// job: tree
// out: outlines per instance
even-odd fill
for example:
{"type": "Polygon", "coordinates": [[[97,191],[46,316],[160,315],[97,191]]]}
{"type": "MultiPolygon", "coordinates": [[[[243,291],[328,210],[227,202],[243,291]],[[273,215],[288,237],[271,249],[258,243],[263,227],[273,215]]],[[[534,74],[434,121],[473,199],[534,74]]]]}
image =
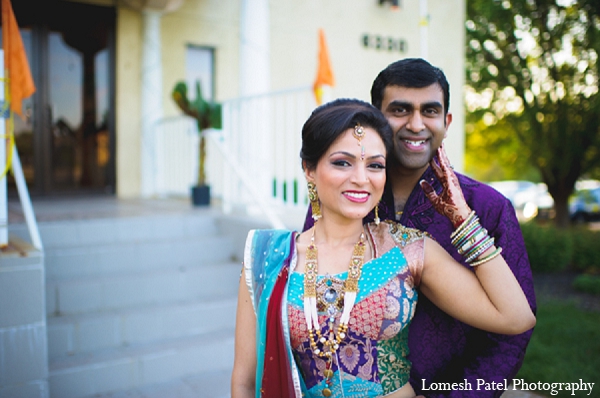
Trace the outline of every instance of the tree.
{"type": "Polygon", "coordinates": [[[568,227],[568,200],[579,177],[600,167],[600,95],[598,91],[600,42],[600,7],[597,0],[467,0],[467,105],[471,120],[481,120],[486,128],[520,143],[519,156],[523,156],[537,168],[555,202],[556,224],[560,227],[568,227]]]}
{"type": "Polygon", "coordinates": [[[468,149],[465,154],[465,172],[480,181],[521,180],[528,180],[536,183],[541,181],[539,171],[530,163],[526,148],[515,136],[510,126],[503,120],[488,126],[484,117],[474,112],[467,114],[466,137],[466,145],[468,149]]]}

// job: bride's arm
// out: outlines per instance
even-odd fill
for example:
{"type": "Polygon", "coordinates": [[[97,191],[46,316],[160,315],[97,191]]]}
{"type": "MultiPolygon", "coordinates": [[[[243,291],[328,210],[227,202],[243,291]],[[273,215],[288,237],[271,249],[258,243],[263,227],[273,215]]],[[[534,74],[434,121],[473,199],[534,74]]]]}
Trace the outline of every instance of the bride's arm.
{"type": "MultiPolygon", "coordinates": [[[[446,313],[463,322],[483,330],[504,334],[519,334],[532,328],[536,321],[526,298],[519,284],[501,255],[485,263],[474,268],[474,273],[457,262],[436,242],[426,237],[424,265],[421,278],[421,291],[436,305],[446,313]]],[[[491,248],[481,256],[489,255],[495,248],[491,248]]]]}
{"type": "Polygon", "coordinates": [[[235,337],[235,351],[234,364],[231,383],[231,394],[233,398],[250,398],[255,396],[256,358],[256,319],[249,291],[243,276],[241,276],[238,297],[235,337]]]}

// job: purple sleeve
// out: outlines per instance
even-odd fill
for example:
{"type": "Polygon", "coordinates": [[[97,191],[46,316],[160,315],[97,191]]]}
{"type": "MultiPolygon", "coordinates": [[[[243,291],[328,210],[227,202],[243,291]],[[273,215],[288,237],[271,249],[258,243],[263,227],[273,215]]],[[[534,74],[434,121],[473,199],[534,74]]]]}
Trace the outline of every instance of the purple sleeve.
{"type": "MultiPolygon", "coordinates": [[[[461,381],[466,380],[472,389],[462,391],[456,390],[439,395],[426,393],[427,397],[499,397],[505,391],[499,387],[504,386],[505,378],[510,383],[522,365],[526,348],[532,335],[533,329],[519,335],[503,335],[484,332],[477,329],[472,328],[466,335],[466,341],[464,355],[461,362],[463,366],[462,376],[456,378],[461,381]]],[[[534,313],[536,312],[536,304],[531,271],[521,231],[513,208],[509,201],[503,198],[502,202],[490,200],[495,203],[473,203],[472,207],[480,217],[482,224],[496,240],[496,245],[503,248],[502,254],[521,286],[534,313]]]]}
{"type": "Polygon", "coordinates": [[[302,231],[305,231],[309,229],[314,225],[314,221],[312,217],[312,210],[310,204],[308,207],[305,221],[304,226],[302,231]]]}

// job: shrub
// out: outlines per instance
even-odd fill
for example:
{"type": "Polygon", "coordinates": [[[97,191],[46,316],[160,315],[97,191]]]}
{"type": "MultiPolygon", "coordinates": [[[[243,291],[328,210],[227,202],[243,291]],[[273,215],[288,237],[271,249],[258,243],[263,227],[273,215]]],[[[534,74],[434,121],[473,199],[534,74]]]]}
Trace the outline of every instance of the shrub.
{"type": "Polygon", "coordinates": [[[572,261],[574,269],[580,271],[585,271],[593,273],[600,273],[600,232],[596,231],[591,231],[588,229],[578,228],[573,231],[573,259],[572,261]]]}
{"type": "Polygon", "coordinates": [[[573,282],[573,287],[574,289],[582,292],[591,294],[596,295],[600,295],[600,276],[583,274],[576,277],[573,282]]]}
{"type": "Polygon", "coordinates": [[[544,226],[539,225],[534,222],[529,222],[521,225],[521,228],[532,270],[544,272],[554,272],[566,270],[571,262],[573,254],[573,240],[570,234],[566,231],[560,230],[555,227],[550,225],[544,226]]]}

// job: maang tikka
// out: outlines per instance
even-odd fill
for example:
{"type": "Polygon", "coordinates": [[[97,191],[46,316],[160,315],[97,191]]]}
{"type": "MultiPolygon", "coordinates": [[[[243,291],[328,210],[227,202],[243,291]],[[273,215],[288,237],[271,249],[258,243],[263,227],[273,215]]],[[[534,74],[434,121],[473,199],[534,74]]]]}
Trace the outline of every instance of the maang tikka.
{"type": "Polygon", "coordinates": [[[308,198],[310,202],[311,206],[312,213],[312,217],[315,222],[322,217],[320,208],[318,195],[315,184],[311,182],[307,182],[308,192],[308,198]]]}
{"type": "Polygon", "coordinates": [[[365,150],[364,145],[361,144],[362,137],[363,139],[366,134],[366,132],[359,122],[357,123],[352,134],[358,141],[358,145],[361,146],[361,160],[364,160],[365,156],[365,150]]]}

